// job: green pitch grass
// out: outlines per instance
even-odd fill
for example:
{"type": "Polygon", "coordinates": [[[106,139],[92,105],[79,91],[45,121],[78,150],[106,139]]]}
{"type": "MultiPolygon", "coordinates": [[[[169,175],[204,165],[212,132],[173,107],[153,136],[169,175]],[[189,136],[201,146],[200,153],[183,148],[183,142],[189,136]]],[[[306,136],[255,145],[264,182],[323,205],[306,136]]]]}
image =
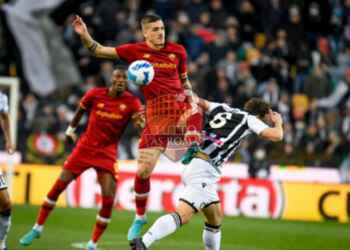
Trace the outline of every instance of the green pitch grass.
{"type": "MultiPolygon", "coordinates": [[[[226,216],[222,229],[222,250],[350,250],[350,225],[330,222],[321,223],[281,221],[260,219],[232,218],[226,216]]],[[[13,222],[8,241],[9,250],[22,250],[26,249],[37,250],[63,250],[85,249],[81,246],[88,240],[96,217],[96,210],[88,209],[56,208],[49,219],[42,237],[34,242],[32,246],[26,248],[19,245],[18,239],[31,228],[39,207],[27,206],[15,206],[13,210],[13,222]]],[[[151,249],[158,250],[195,250],[204,249],[201,242],[202,226],[202,217],[198,215],[187,225],[171,236],[155,244],[151,249]]],[[[129,249],[126,234],[129,225],[134,217],[132,212],[114,212],[112,222],[100,241],[100,250],[123,250],[129,249]]],[[[160,214],[150,214],[148,228],[151,224],[160,214]]]]}

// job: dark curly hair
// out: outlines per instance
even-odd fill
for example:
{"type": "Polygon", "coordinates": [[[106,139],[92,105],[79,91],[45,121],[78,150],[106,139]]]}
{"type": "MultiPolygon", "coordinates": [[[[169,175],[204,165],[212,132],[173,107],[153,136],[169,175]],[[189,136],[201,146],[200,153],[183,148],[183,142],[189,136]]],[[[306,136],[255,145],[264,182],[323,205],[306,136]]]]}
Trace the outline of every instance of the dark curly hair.
{"type": "Polygon", "coordinates": [[[246,102],[244,106],[244,110],[251,114],[260,117],[258,118],[262,118],[267,114],[268,114],[271,108],[270,104],[266,102],[259,98],[252,98],[246,102]]]}

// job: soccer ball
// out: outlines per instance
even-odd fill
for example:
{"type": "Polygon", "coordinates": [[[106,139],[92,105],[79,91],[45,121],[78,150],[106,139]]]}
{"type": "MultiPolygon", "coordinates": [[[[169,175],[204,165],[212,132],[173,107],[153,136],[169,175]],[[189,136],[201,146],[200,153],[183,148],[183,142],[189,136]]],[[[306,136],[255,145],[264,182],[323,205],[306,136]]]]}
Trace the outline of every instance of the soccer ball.
{"type": "Polygon", "coordinates": [[[153,80],[154,76],[154,70],[153,65],[149,62],[145,60],[136,60],[129,65],[127,74],[128,78],[128,80],[135,84],[139,86],[145,86],[147,85],[153,80]]]}

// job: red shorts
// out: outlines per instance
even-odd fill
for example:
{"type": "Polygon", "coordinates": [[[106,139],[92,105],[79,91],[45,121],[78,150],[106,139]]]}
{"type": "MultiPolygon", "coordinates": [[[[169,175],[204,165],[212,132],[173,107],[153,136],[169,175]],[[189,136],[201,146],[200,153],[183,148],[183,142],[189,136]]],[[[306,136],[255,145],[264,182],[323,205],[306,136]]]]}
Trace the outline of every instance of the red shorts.
{"type": "Polygon", "coordinates": [[[111,156],[107,155],[102,152],[96,150],[92,150],[84,147],[78,146],[73,151],[64,163],[63,168],[68,170],[77,175],[81,174],[86,170],[90,168],[94,168],[97,172],[102,171],[106,171],[110,173],[117,179],[118,175],[118,164],[115,158],[111,156]]]}
{"type": "MultiPolygon", "coordinates": [[[[183,140],[185,132],[188,130],[189,126],[188,122],[193,113],[191,104],[186,101],[186,97],[183,95],[168,95],[162,96],[147,101],[146,112],[146,126],[143,130],[139,145],[139,148],[159,147],[165,149],[170,141],[176,143],[183,140]]],[[[201,124],[195,124],[195,129],[201,130],[201,124]]]]}

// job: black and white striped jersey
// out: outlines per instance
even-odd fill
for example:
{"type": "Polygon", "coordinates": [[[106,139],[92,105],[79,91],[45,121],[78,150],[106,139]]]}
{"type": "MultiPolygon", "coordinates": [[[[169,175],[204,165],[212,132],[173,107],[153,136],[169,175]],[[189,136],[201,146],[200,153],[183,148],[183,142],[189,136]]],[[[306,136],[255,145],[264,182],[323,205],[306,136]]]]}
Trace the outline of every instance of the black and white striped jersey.
{"type": "Polygon", "coordinates": [[[210,102],[209,109],[206,114],[207,116],[207,120],[204,129],[204,137],[200,149],[203,152],[209,156],[209,162],[215,167],[220,167],[236,150],[243,139],[250,134],[254,133],[259,135],[264,129],[269,128],[266,124],[255,116],[236,108],[232,108],[225,104],[216,103],[210,102]]]}

